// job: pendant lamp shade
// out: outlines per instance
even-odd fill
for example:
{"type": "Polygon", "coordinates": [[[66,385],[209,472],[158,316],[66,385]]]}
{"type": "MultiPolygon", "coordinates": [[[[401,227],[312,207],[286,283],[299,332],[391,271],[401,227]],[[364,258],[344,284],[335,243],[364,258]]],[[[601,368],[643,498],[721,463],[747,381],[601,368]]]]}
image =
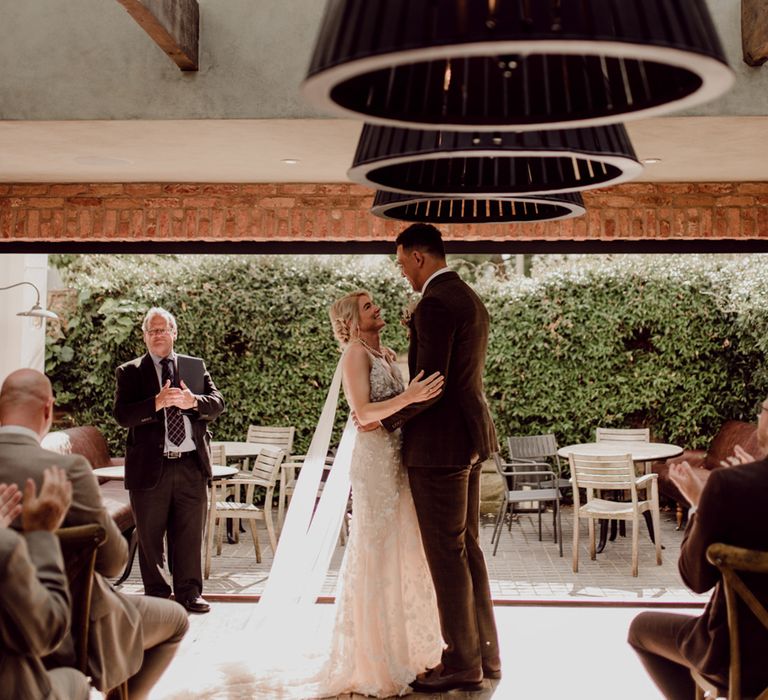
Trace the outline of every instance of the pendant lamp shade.
{"type": "Polygon", "coordinates": [[[370,123],[455,130],[568,128],[611,123],[658,115],[703,103],[725,93],[735,78],[728,65],[705,0],[328,0],[311,64],[302,90],[308,102],[341,116],[361,118],[370,123]]]}
{"type": "Polygon", "coordinates": [[[450,196],[508,196],[580,191],[619,184],[639,175],[644,168],[637,159],[629,137],[622,124],[591,128],[526,132],[465,132],[406,129],[365,124],[348,177],[355,182],[375,188],[396,192],[434,194],[450,196]]]}
{"type": "Polygon", "coordinates": [[[544,196],[531,196],[507,199],[495,198],[453,198],[445,196],[409,195],[377,190],[371,211],[375,216],[403,221],[439,224],[529,223],[560,220],[582,216],[586,210],[581,196],[578,192],[544,196]]]}

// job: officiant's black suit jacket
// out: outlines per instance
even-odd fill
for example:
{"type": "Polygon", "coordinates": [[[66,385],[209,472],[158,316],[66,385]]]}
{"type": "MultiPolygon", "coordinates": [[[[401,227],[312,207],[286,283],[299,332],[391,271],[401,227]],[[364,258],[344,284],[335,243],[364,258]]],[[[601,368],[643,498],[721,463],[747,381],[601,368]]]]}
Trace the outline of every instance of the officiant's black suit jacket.
{"type": "Polygon", "coordinates": [[[434,400],[411,405],[381,422],[390,431],[403,427],[403,463],[409,467],[440,467],[469,464],[489,457],[497,448],[497,439],[483,388],[483,377],[489,330],[489,316],[480,298],[455,272],[449,271],[439,275],[430,282],[411,318],[411,336],[409,352],[409,371],[412,378],[422,369],[426,376],[438,370],[445,376],[444,392],[434,400]]]}
{"type": "MultiPolygon", "coordinates": [[[[150,489],[155,487],[161,475],[165,437],[164,411],[155,411],[155,397],[160,390],[156,369],[150,355],[146,354],[118,367],[116,371],[117,384],[113,414],[120,425],[128,428],[125,462],[125,489],[150,489]]],[[[223,397],[214,384],[202,359],[176,354],[178,376],[198,399],[198,408],[181,411],[190,418],[192,433],[200,466],[210,479],[211,473],[207,424],[219,416],[224,409],[223,397]]]]}

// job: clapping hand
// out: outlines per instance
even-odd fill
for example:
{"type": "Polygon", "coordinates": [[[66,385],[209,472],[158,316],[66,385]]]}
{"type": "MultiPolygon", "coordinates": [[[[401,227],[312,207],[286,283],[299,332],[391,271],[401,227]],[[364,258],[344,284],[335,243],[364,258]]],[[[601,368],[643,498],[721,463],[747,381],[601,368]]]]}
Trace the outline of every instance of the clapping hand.
{"type": "Polygon", "coordinates": [[[22,512],[22,527],[24,531],[44,530],[52,533],[61,525],[71,502],[72,486],[63,469],[53,466],[45,470],[39,496],[36,492],[36,483],[31,479],[27,479],[24,491],[24,498],[22,512]]]}
{"type": "Polygon", "coordinates": [[[669,477],[689,503],[691,506],[698,506],[699,500],[707,480],[711,473],[705,469],[695,469],[686,461],[671,465],[669,471],[669,477]]]}
{"type": "Polygon", "coordinates": [[[0,528],[4,528],[9,526],[21,512],[22,508],[20,503],[22,496],[16,484],[0,484],[0,528]]]}
{"type": "Polygon", "coordinates": [[[737,466],[743,464],[748,464],[755,461],[754,456],[744,450],[738,443],[734,448],[734,454],[721,461],[720,464],[722,467],[737,466]]]}

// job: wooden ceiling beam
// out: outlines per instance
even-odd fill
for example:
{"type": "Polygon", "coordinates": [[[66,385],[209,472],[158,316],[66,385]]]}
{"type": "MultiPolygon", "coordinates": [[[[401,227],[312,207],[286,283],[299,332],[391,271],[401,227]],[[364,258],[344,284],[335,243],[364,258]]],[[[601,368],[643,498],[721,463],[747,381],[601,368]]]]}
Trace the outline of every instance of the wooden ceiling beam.
{"type": "Polygon", "coordinates": [[[742,0],[742,33],[743,55],[745,63],[751,66],[760,66],[768,60],[768,4],[763,0],[742,0]]]}
{"type": "Polygon", "coordinates": [[[153,40],[179,67],[183,71],[197,71],[199,66],[198,55],[199,31],[199,6],[197,0],[117,0],[153,40]]]}

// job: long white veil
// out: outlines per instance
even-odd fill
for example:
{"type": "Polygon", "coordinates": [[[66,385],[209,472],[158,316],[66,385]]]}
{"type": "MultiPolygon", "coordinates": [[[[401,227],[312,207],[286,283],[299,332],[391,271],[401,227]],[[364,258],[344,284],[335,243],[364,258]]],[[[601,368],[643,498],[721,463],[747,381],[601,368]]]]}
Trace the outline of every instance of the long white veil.
{"type": "Polygon", "coordinates": [[[319,420],[292,496],[267,583],[259,604],[260,619],[278,617],[285,622],[285,616],[305,606],[314,604],[322,588],[338,538],[350,491],[349,471],[356,430],[350,417],[347,422],[328,478],[324,485],[319,503],[315,506],[335,418],[341,383],[342,365],[341,359],[338,364],[319,420]]]}
{"type": "MultiPolygon", "coordinates": [[[[267,583],[255,612],[248,611],[234,624],[206,630],[206,644],[198,644],[194,653],[185,653],[183,668],[187,688],[195,688],[195,696],[204,699],[298,698],[315,697],[322,692],[332,626],[325,615],[328,606],[313,606],[323,586],[338,538],[350,491],[350,465],[357,432],[351,419],[347,421],[337,453],[317,507],[316,503],[335,418],[342,375],[341,360],[336,369],[324,406],[292,496],[267,583]]],[[[158,689],[158,696],[164,700],[187,700],[189,690],[179,693],[172,688],[158,689]]]]}

